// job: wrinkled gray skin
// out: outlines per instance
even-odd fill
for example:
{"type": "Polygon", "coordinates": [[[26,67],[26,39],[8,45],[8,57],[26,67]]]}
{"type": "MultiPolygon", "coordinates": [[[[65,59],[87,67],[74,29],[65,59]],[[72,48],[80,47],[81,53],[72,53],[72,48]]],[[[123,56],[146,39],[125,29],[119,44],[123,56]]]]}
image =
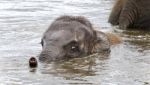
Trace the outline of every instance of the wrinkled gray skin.
{"type": "Polygon", "coordinates": [[[109,51],[110,45],[108,37],[103,33],[101,32],[97,32],[93,29],[92,25],[88,20],[83,17],[79,16],[62,16],[58,18],[53,22],[52,23],[48,29],[44,34],[41,42],[42,46],[42,51],[40,55],[39,56],[39,60],[42,61],[47,62],[52,61],[65,59],[79,57],[85,56],[96,52],[109,51]]]}
{"type": "Polygon", "coordinates": [[[122,29],[130,28],[134,28],[139,29],[137,28],[144,29],[150,29],[150,0],[117,0],[115,5],[114,6],[109,18],[109,22],[113,25],[120,25],[118,26],[122,29]]]}

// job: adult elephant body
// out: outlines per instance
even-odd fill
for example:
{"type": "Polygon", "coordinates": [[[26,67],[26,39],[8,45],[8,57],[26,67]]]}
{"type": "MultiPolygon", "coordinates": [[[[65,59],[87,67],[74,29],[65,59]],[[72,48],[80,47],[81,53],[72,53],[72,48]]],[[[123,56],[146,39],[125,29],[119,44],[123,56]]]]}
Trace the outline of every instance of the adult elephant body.
{"type": "Polygon", "coordinates": [[[119,25],[119,27],[124,29],[127,28],[150,28],[150,0],[117,0],[116,3],[113,8],[109,18],[109,22],[113,25],[119,25]]]}

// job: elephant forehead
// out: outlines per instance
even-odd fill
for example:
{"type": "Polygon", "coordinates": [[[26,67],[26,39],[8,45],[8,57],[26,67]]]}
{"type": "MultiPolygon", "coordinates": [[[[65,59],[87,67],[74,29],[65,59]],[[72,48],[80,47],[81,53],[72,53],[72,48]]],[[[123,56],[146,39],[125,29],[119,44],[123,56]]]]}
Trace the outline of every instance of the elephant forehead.
{"type": "Polygon", "coordinates": [[[61,39],[59,40],[64,39],[69,39],[73,37],[73,33],[69,32],[71,31],[64,30],[60,30],[58,31],[54,31],[50,36],[51,39],[61,39]]]}
{"type": "Polygon", "coordinates": [[[65,30],[60,30],[58,31],[51,31],[51,32],[46,34],[44,40],[49,42],[57,44],[58,43],[63,43],[61,44],[65,43],[64,44],[69,42],[72,41],[83,41],[84,37],[85,37],[84,34],[85,33],[80,32],[65,30]]]}
{"type": "Polygon", "coordinates": [[[61,30],[57,31],[53,31],[46,33],[45,38],[46,41],[57,42],[55,41],[59,42],[62,42],[73,39],[73,33],[69,32],[71,31],[64,30],[61,30]]]}

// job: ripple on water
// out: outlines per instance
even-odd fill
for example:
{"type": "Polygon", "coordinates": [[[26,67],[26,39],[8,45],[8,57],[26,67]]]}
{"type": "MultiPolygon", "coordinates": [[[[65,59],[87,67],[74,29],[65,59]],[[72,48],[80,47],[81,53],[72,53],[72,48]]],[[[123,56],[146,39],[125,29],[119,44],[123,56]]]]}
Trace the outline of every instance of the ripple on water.
{"type": "Polygon", "coordinates": [[[149,66],[150,56],[149,58],[150,52],[150,33],[148,32],[128,30],[126,31],[119,31],[115,29],[118,27],[113,27],[107,22],[110,11],[113,4],[115,0],[0,0],[0,22],[1,26],[0,31],[0,51],[1,55],[0,60],[0,84],[5,85],[32,85],[30,84],[37,85],[63,85],[61,84],[68,85],[142,85],[150,83],[150,70],[149,66]],[[40,53],[41,49],[40,41],[43,33],[48,27],[51,22],[57,17],[61,15],[66,15],[64,14],[71,15],[81,15],[87,17],[90,21],[94,23],[94,27],[98,30],[115,33],[119,35],[123,38],[123,43],[116,46],[112,46],[110,55],[95,55],[89,56],[82,58],[78,58],[67,61],[59,62],[54,62],[47,64],[39,63],[37,69],[30,69],[28,66],[28,60],[31,56],[35,56],[40,53]]]}

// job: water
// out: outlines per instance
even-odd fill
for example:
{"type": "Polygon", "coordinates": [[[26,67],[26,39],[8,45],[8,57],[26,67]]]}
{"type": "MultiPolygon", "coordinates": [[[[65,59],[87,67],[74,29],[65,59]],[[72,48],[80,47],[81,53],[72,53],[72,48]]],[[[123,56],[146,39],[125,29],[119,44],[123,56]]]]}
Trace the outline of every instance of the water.
{"type": "Polygon", "coordinates": [[[0,51],[1,55],[0,60],[0,85],[150,85],[150,32],[139,31],[135,30],[131,30],[125,31],[117,29],[117,27],[113,27],[107,22],[110,11],[113,4],[115,0],[1,0],[0,3],[0,51]],[[108,57],[104,57],[99,55],[95,55],[77,59],[73,59],[69,61],[63,62],[54,62],[50,64],[45,64],[39,63],[38,69],[30,69],[28,66],[28,60],[31,56],[35,56],[39,54],[41,50],[40,40],[43,33],[48,27],[53,20],[57,17],[61,15],[81,15],[86,17],[93,23],[95,27],[101,27],[96,29],[106,32],[112,32],[119,35],[123,39],[123,43],[115,46],[112,46],[110,55],[108,57]]]}

